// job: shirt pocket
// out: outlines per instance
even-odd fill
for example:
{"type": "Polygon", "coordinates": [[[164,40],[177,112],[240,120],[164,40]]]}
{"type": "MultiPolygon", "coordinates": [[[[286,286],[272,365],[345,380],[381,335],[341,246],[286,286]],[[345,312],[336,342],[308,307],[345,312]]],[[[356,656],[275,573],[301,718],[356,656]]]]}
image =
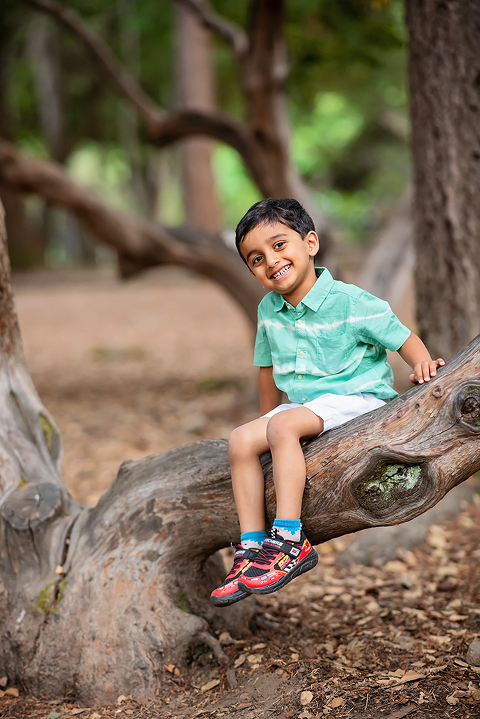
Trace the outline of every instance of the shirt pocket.
{"type": "Polygon", "coordinates": [[[353,352],[356,344],[353,340],[351,333],[344,332],[318,331],[316,334],[316,351],[317,355],[318,369],[329,375],[339,374],[347,368],[351,362],[353,352]]]}

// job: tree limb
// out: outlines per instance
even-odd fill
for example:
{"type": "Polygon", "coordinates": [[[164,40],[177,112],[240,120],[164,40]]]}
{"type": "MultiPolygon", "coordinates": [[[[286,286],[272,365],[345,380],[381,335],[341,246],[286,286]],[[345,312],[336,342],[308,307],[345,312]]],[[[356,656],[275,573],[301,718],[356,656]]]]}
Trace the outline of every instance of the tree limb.
{"type": "Polygon", "coordinates": [[[156,124],[166,114],[143,90],[133,77],[119,62],[103,39],[88,26],[83,21],[75,12],[55,0],[25,0],[35,8],[50,15],[83,40],[83,41],[120,93],[138,113],[144,120],[148,126],[156,124]]]}
{"type": "Polygon", "coordinates": [[[178,3],[183,5],[191,10],[197,17],[205,28],[214,32],[225,40],[232,48],[239,59],[242,60],[248,52],[249,46],[249,41],[247,35],[240,26],[222,17],[213,11],[206,3],[201,0],[177,0],[178,3]]]}
{"type": "Polygon", "coordinates": [[[112,208],[99,199],[98,195],[76,183],[60,164],[50,161],[33,159],[19,153],[11,143],[0,140],[0,183],[17,192],[38,195],[48,202],[66,209],[76,216],[95,238],[114,248],[119,254],[128,274],[151,266],[170,264],[185,266],[197,271],[218,283],[240,304],[255,327],[257,306],[262,294],[257,282],[247,273],[239,257],[225,246],[220,238],[186,228],[166,228],[161,225],[112,208]]]}

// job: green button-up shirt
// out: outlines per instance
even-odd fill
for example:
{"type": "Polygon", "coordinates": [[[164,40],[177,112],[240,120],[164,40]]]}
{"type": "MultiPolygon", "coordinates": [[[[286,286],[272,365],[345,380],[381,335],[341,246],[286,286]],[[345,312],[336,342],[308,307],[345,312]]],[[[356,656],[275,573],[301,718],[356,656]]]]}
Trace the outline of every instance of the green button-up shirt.
{"type": "Polygon", "coordinates": [[[334,280],[326,268],[315,268],[319,279],[295,309],[278,293],[270,292],[262,300],[258,309],[258,327],[255,346],[254,362],[256,366],[273,366],[273,376],[277,387],[286,393],[290,401],[300,403],[312,400],[325,393],[345,395],[360,393],[370,393],[381,399],[387,400],[398,396],[393,387],[393,373],[387,361],[386,348],[392,351],[399,350],[410,334],[410,330],[399,321],[386,302],[353,285],[334,280]]]}

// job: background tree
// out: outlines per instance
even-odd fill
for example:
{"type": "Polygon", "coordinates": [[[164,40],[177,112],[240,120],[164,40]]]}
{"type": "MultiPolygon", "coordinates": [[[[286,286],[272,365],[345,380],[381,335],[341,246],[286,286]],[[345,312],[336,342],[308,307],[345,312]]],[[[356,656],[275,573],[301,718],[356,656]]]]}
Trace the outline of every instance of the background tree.
{"type": "Polygon", "coordinates": [[[480,210],[477,195],[480,184],[480,136],[478,132],[478,118],[480,106],[480,5],[473,0],[460,3],[450,0],[443,2],[407,0],[407,20],[410,37],[409,71],[412,125],[412,145],[415,170],[415,229],[418,320],[422,335],[432,352],[450,356],[480,332],[480,210]]]}

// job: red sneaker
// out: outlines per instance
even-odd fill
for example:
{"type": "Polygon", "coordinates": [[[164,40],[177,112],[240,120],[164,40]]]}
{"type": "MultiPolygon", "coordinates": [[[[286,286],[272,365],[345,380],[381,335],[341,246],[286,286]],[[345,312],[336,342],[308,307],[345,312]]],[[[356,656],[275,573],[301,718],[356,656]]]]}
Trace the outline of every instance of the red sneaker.
{"type": "Polygon", "coordinates": [[[260,594],[268,594],[276,591],[301,574],[315,567],[318,562],[318,556],[306,537],[302,528],[300,542],[287,541],[280,536],[276,529],[272,528],[270,535],[263,543],[261,549],[255,559],[248,568],[244,570],[238,583],[238,589],[247,593],[260,594]]]}
{"type": "Polygon", "coordinates": [[[212,603],[216,606],[227,606],[247,597],[249,593],[238,588],[238,579],[246,569],[251,566],[252,560],[256,558],[260,550],[258,549],[246,549],[239,544],[237,545],[233,544],[231,546],[235,547],[235,553],[233,567],[221,585],[213,591],[210,598],[212,603]]]}

